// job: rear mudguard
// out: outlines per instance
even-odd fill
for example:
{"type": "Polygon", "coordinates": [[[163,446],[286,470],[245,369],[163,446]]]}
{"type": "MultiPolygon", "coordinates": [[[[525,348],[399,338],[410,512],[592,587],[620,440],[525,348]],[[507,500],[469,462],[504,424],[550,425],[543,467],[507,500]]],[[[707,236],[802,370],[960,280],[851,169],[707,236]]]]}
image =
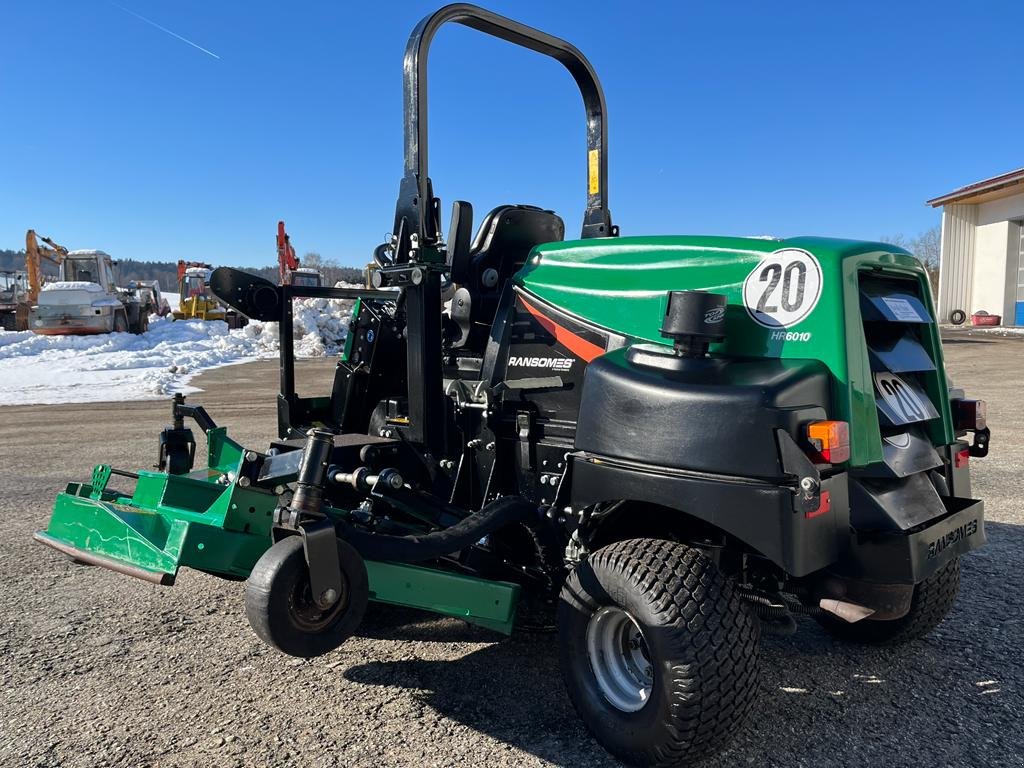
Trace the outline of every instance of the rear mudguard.
{"type": "Polygon", "coordinates": [[[828,492],[829,503],[816,510],[800,511],[794,488],[763,481],[651,467],[581,453],[573,457],[572,507],[578,509],[621,500],[645,502],[678,511],[729,534],[783,569],[789,576],[802,577],[826,570],[846,578],[886,584],[917,584],[954,558],[985,544],[983,503],[979,500],[943,495],[935,516],[909,530],[859,531],[852,528],[848,474],[840,473],[821,479],[821,492],[828,492]]]}
{"type": "Polygon", "coordinates": [[[742,478],[649,467],[582,453],[573,457],[572,504],[574,508],[586,508],[598,503],[622,500],[646,502],[681,511],[734,537],[769,559],[792,576],[804,576],[829,566],[839,558],[848,539],[849,515],[846,473],[840,473],[821,480],[821,492],[828,492],[828,509],[802,512],[797,509],[795,488],[779,484],[742,478]]]}

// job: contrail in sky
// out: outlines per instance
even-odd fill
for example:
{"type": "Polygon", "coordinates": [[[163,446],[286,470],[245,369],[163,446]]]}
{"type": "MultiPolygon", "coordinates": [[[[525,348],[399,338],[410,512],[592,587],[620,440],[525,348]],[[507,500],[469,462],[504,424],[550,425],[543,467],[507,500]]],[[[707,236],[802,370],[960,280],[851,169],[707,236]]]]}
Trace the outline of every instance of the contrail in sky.
{"type": "Polygon", "coordinates": [[[220,56],[188,39],[145,17],[131,10],[116,3],[111,0],[111,4],[123,11],[156,28],[191,46],[216,59],[221,60],[220,56]]]}

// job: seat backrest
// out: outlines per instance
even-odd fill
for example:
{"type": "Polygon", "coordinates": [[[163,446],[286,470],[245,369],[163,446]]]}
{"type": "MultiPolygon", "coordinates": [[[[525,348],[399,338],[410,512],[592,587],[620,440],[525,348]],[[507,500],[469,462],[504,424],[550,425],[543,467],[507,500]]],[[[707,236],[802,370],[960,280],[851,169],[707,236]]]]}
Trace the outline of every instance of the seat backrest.
{"type": "Polygon", "coordinates": [[[530,253],[536,245],[564,240],[564,221],[552,211],[525,205],[502,205],[490,211],[481,224],[464,265],[453,278],[466,292],[461,295],[469,300],[469,324],[456,346],[482,349],[493,320],[502,289],[515,273],[524,266],[530,253]]]}
{"type": "Polygon", "coordinates": [[[564,240],[565,229],[563,220],[552,211],[525,205],[503,205],[494,209],[484,218],[471,248],[468,288],[475,293],[478,286],[499,292],[504,283],[524,265],[531,250],[539,244],[564,240]],[[486,272],[491,269],[497,271],[497,281],[486,272]]]}

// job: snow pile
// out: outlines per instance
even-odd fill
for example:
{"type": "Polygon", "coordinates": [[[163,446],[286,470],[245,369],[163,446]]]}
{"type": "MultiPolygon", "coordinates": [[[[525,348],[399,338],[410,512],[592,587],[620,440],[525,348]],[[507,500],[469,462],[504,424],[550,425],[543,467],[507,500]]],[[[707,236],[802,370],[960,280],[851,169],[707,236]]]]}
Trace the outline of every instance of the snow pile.
{"type": "MultiPolygon", "coordinates": [[[[312,357],[339,354],[344,346],[348,331],[348,325],[355,302],[353,299],[332,299],[313,298],[294,300],[293,305],[293,319],[296,338],[295,353],[297,357],[312,357]]],[[[339,283],[334,287],[361,288],[358,285],[339,283]]]]}
{"type": "Polygon", "coordinates": [[[962,326],[942,325],[943,331],[951,331],[965,333],[968,335],[981,334],[979,335],[1010,336],[1024,336],[1024,327],[1016,326],[962,326]]]}
{"type": "MultiPolygon", "coordinates": [[[[293,300],[293,317],[294,353],[297,358],[321,357],[327,355],[336,355],[341,353],[348,333],[348,325],[355,302],[355,299],[340,299],[308,298],[293,300]]],[[[276,341],[279,333],[278,323],[274,322],[261,323],[263,333],[276,341]]],[[[363,288],[361,285],[340,282],[335,284],[335,288],[363,288]]]]}
{"type": "Polygon", "coordinates": [[[52,282],[48,282],[41,286],[40,291],[43,292],[65,290],[83,290],[93,292],[103,292],[103,288],[97,283],[82,281],[56,281],[52,282]]]}
{"type": "MultiPolygon", "coordinates": [[[[41,404],[158,399],[174,392],[194,392],[199,390],[188,383],[200,371],[262,358],[275,358],[279,350],[279,323],[252,322],[240,329],[230,330],[223,321],[176,321],[151,315],[149,331],[140,335],[121,333],[86,336],[41,336],[28,332],[0,332],[0,404],[41,404]]],[[[302,299],[293,302],[296,357],[318,357],[338,354],[344,345],[354,300],[302,299]]]]}
{"type": "Polygon", "coordinates": [[[265,338],[258,326],[229,332],[225,322],[181,321],[153,318],[148,332],[141,335],[118,333],[90,336],[41,336],[26,332],[0,333],[0,404],[30,404],[138,400],[159,398],[173,392],[198,392],[188,381],[199,371],[276,354],[277,338],[265,338]]]}

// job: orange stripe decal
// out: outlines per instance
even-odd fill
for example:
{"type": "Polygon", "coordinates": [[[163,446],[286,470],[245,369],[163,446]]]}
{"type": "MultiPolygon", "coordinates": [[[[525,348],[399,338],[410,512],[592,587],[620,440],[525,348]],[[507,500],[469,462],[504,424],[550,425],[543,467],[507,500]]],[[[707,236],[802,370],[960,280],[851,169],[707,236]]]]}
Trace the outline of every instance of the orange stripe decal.
{"type": "Polygon", "coordinates": [[[519,299],[530,314],[549,332],[555,337],[556,341],[568,349],[574,354],[588,363],[598,356],[604,354],[606,350],[595,344],[586,340],[551,320],[520,296],[519,299]]]}

